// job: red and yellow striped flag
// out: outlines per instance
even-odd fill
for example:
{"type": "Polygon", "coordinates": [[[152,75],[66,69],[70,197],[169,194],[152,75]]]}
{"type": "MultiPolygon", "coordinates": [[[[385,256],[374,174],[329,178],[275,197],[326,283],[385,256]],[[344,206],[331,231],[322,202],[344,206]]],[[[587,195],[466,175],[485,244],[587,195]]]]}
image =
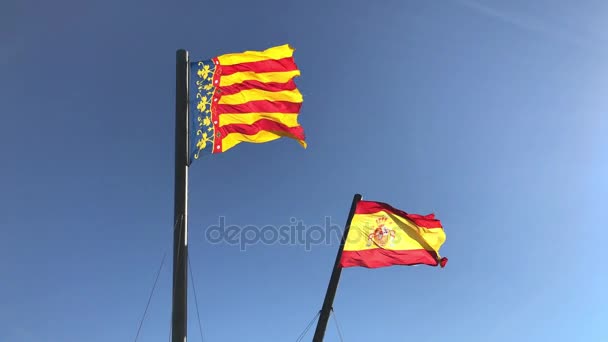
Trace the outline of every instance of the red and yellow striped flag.
{"type": "Polygon", "coordinates": [[[210,60],[190,63],[190,110],[191,114],[190,145],[190,160],[198,158],[202,152],[217,153],[225,152],[241,142],[264,143],[283,137],[288,137],[296,140],[306,149],[304,130],[298,123],[298,116],[303,99],[293,79],[301,74],[293,58],[294,49],[288,45],[281,45],[262,51],[249,51],[218,56],[210,60]]]}
{"type": "Polygon", "coordinates": [[[376,268],[397,265],[414,265],[421,264],[444,267],[448,259],[439,257],[439,250],[446,238],[441,222],[435,218],[433,213],[425,216],[409,213],[396,209],[385,203],[368,201],[360,201],[357,205],[344,246],[340,263],[340,267],[349,267],[358,266],[370,268],[376,268]]]}

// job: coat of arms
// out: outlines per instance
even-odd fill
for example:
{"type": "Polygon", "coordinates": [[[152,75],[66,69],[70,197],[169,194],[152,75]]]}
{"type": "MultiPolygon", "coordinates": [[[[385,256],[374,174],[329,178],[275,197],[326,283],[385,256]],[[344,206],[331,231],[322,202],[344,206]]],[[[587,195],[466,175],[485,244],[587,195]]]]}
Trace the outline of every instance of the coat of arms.
{"type": "Polygon", "coordinates": [[[376,218],[376,226],[374,230],[368,235],[368,239],[367,246],[371,246],[373,242],[380,247],[384,247],[388,243],[392,243],[392,241],[395,237],[395,230],[388,228],[385,224],[388,218],[384,217],[376,218]]]}

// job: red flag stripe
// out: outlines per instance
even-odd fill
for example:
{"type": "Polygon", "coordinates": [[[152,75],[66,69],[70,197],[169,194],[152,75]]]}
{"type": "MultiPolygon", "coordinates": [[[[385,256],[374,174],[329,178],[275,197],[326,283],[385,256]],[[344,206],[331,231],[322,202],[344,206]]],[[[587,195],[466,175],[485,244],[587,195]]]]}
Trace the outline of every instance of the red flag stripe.
{"type": "Polygon", "coordinates": [[[296,90],[296,85],[294,80],[285,83],[281,83],[273,82],[265,83],[253,80],[249,80],[241,83],[234,84],[230,86],[220,87],[218,88],[218,92],[222,95],[231,95],[239,92],[244,90],[253,89],[258,89],[275,92],[279,91],[290,90],[296,90]]]}
{"type": "Polygon", "coordinates": [[[243,104],[235,105],[218,104],[213,112],[219,115],[225,113],[298,113],[301,107],[302,103],[296,103],[284,101],[251,101],[243,104]]]}
{"type": "Polygon", "coordinates": [[[441,224],[440,220],[435,219],[434,214],[424,215],[413,214],[409,214],[401,210],[395,208],[385,203],[380,202],[368,201],[360,201],[357,205],[355,213],[358,214],[371,214],[376,213],[382,211],[402,217],[408,219],[413,222],[420,227],[429,228],[443,228],[441,224]]]}
{"type": "Polygon", "coordinates": [[[340,267],[354,267],[377,268],[398,265],[407,266],[424,264],[425,265],[435,266],[439,265],[443,268],[447,263],[447,258],[438,259],[435,252],[422,249],[416,250],[390,250],[379,248],[355,251],[343,251],[340,263],[340,267]]]}
{"type": "Polygon", "coordinates": [[[262,119],[251,125],[241,124],[234,124],[218,127],[223,137],[231,133],[239,133],[247,135],[253,135],[263,131],[280,132],[285,133],[294,138],[301,140],[305,140],[304,130],[301,126],[293,127],[287,127],[286,125],[267,119],[262,119]]]}
{"type": "Polygon", "coordinates": [[[246,72],[246,71],[259,73],[272,72],[280,72],[297,70],[298,69],[293,57],[288,57],[283,59],[273,60],[271,59],[253,62],[244,63],[226,66],[220,66],[222,75],[228,75],[233,74],[239,72],[246,72]]]}

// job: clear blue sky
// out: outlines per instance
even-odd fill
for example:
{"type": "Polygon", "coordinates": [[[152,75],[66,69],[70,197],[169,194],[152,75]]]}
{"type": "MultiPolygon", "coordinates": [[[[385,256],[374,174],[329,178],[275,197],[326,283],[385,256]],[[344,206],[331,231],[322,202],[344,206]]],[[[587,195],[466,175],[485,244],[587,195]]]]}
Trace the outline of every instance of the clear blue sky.
{"type": "MultiPolygon", "coordinates": [[[[309,225],[323,224],[325,215],[343,226],[354,192],[416,214],[436,213],[445,226],[447,240],[440,252],[451,259],[446,268],[396,267],[373,270],[352,268],[344,270],[334,305],[345,341],[606,341],[608,337],[608,282],[604,251],[608,161],[608,47],[608,4],[604,1],[409,1],[147,1],[7,0],[0,7],[0,341],[100,342],[133,340],[163,253],[171,251],[173,205],[174,50],[184,48],[201,58],[292,43],[302,75],[296,82],[305,98],[300,117],[310,147],[306,150],[287,138],[263,145],[242,144],[224,154],[196,161],[190,173],[190,252],[206,341],[294,341],[321,306],[337,247],[337,241],[306,251],[303,245],[257,244],[244,251],[226,244],[214,245],[205,240],[205,229],[224,214],[229,224],[284,225],[293,217],[309,225]]],[[[171,305],[171,262],[165,264],[139,341],[168,341],[171,305]]],[[[190,341],[199,341],[194,298],[190,291],[190,341]]],[[[338,341],[334,321],[330,321],[326,341],[338,341]]]]}

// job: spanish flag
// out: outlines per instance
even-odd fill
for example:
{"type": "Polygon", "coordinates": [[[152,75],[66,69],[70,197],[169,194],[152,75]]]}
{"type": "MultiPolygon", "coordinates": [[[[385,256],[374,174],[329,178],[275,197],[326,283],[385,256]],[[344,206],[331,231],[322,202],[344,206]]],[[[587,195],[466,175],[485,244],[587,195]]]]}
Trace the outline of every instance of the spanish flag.
{"type": "Polygon", "coordinates": [[[439,257],[439,250],[446,238],[441,222],[432,214],[424,216],[415,214],[408,214],[385,203],[368,201],[359,201],[357,205],[346,239],[340,262],[340,267],[350,267],[357,266],[369,268],[376,268],[397,265],[414,265],[421,264],[444,267],[448,259],[439,257]]]}
{"type": "Polygon", "coordinates": [[[262,51],[247,51],[240,53],[226,54],[204,61],[190,62],[190,162],[203,153],[219,153],[227,151],[241,142],[264,143],[284,137],[292,138],[306,148],[304,131],[297,121],[303,98],[293,79],[301,74],[293,58],[294,49],[288,45],[281,45],[262,51]]]}

